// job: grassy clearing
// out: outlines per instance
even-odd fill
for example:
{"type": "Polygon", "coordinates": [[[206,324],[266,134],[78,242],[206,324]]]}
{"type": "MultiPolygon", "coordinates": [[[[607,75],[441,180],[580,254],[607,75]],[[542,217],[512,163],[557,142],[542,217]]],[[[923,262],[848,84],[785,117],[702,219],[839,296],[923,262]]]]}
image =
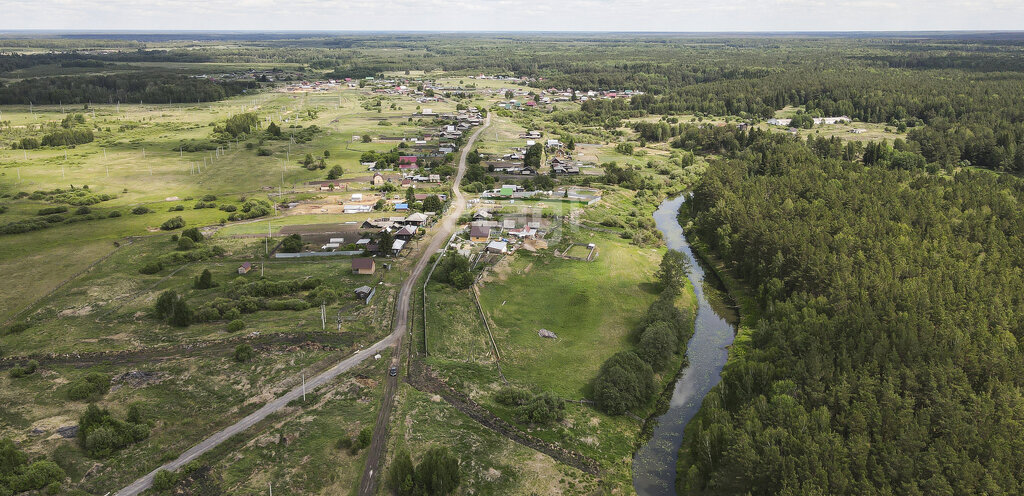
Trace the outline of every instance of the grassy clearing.
{"type": "Polygon", "coordinates": [[[432,359],[448,361],[481,364],[491,364],[493,359],[485,329],[473,300],[471,290],[457,290],[446,284],[429,283],[427,295],[427,337],[429,354],[432,359]]]}
{"type": "Polygon", "coordinates": [[[577,241],[597,244],[602,254],[591,263],[544,256],[515,256],[507,267],[496,269],[497,275],[482,287],[481,302],[494,327],[495,339],[502,354],[505,373],[511,380],[534,385],[568,398],[584,398],[589,383],[605,359],[629,345],[630,336],[648,305],[656,298],[656,290],[651,283],[661,254],[658,249],[639,249],[616,237],[590,232],[581,232],[577,241]],[[537,333],[543,327],[560,336],[555,340],[539,338],[537,333]]]}

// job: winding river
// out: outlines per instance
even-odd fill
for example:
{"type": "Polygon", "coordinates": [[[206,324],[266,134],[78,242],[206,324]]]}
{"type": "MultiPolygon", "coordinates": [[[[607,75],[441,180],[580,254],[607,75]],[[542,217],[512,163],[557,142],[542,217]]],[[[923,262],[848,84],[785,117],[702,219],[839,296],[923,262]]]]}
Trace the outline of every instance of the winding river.
{"type": "Polygon", "coordinates": [[[662,233],[668,248],[683,252],[691,262],[692,268],[689,278],[693,285],[698,304],[693,335],[688,344],[687,352],[688,364],[675,384],[668,411],[659,417],[651,439],[635,455],[632,466],[634,488],[640,496],[662,496],[675,495],[676,464],[685,426],[697,413],[706,394],[719,382],[722,369],[728,357],[727,347],[733,341],[739,316],[728,303],[728,298],[714,273],[706,270],[700,259],[695,256],[677,219],[679,208],[689,195],[664,200],[654,215],[656,225],[662,233]]]}

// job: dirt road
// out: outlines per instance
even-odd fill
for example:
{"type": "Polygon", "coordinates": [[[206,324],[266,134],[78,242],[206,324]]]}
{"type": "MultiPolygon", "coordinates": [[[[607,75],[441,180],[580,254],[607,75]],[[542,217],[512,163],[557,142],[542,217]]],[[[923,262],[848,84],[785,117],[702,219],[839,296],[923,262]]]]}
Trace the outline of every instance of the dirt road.
{"type": "MultiPolygon", "coordinates": [[[[489,115],[484,124],[473,133],[462,153],[453,186],[454,203],[439,223],[430,243],[401,287],[398,297],[393,332],[367,349],[361,350],[322,373],[306,381],[305,389],[311,391],[353,368],[367,359],[389,347],[394,346],[393,355],[398,356],[402,337],[406,334],[413,286],[428,263],[431,254],[437,251],[451,234],[465,207],[465,199],[459,187],[466,168],[466,159],[469,151],[482,130],[490,125],[489,115]]],[[[161,466],[117,492],[117,496],[133,496],[141,493],[150,487],[157,472],[161,470],[175,471],[220,444],[232,436],[253,426],[303,394],[303,388],[299,386],[270,402],[238,422],[216,433],[189,449],[176,459],[161,466]]],[[[373,494],[386,439],[386,430],[398,378],[389,376],[385,384],[385,395],[378,417],[359,494],[373,494]]]]}
{"type": "MultiPolygon", "coordinates": [[[[413,286],[417,282],[430,261],[430,255],[441,249],[453,232],[457,222],[466,206],[465,198],[461,191],[460,184],[466,169],[467,156],[481,132],[490,125],[489,115],[483,125],[474,132],[463,149],[453,184],[453,202],[443,219],[439,222],[430,242],[401,288],[398,297],[394,335],[398,336],[398,346],[394,348],[392,361],[397,363],[396,358],[400,356],[401,340],[408,332],[409,312],[411,306],[413,286]]],[[[379,411],[358,493],[362,496],[370,496],[375,494],[380,477],[379,473],[386,447],[388,425],[398,381],[398,377],[388,376],[381,407],[379,411]]]]}

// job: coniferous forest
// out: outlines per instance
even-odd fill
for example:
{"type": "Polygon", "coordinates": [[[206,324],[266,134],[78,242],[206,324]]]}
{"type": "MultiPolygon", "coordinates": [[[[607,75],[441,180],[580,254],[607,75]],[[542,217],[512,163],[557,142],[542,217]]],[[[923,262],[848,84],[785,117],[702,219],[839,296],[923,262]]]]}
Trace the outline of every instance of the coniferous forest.
{"type": "Polygon", "coordinates": [[[1024,307],[1024,183],[1017,177],[974,171],[937,174],[820,155],[804,142],[786,137],[755,136],[731,159],[719,161],[695,190],[691,204],[694,233],[708,249],[747,282],[761,315],[741,353],[732,353],[719,387],[705,398],[701,416],[688,433],[679,472],[679,490],[694,494],[1019,494],[1024,488],[1024,402],[1021,395],[1024,373],[1020,348],[1024,307]]]}

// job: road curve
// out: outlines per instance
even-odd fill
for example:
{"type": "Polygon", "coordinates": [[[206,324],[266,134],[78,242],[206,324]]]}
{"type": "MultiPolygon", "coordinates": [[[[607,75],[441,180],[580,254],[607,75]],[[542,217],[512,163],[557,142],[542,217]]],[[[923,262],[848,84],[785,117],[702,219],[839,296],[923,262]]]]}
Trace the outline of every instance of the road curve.
{"type": "MultiPolygon", "coordinates": [[[[400,289],[396,311],[395,329],[391,336],[397,336],[392,362],[400,355],[401,339],[408,331],[409,316],[413,287],[429,263],[430,255],[441,249],[451,236],[459,219],[466,206],[465,198],[461,191],[460,185],[466,170],[467,156],[481,132],[490,125],[490,114],[482,125],[473,133],[462,151],[452,189],[453,199],[451,207],[439,223],[428,245],[400,289]]],[[[371,496],[375,494],[380,477],[379,473],[386,447],[388,426],[395,393],[397,389],[398,377],[388,376],[385,385],[385,391],[374,430],[358,492],[359,496],[371,496]]]]}
{"type": "MultiPolygon", "coordinates": [[[[393,345],[397,353],[401,339],[408,329],[408,316],[413,286],[426,266],[431,254],[437,251],[450,235],[465,207],[465,199],[459,187],[465,172],[467,154],[482,130],[490,125],[489,114],[484,124],[473,133],[462,153],[453,186],[454,203],[441,221],[427,248],[422,254],[411,273],[401,286],[396,307],[395,326],[392,333],[369,347],[359,351],[318,375],[306,380],[305,389],[311,391],[353,368],[367,359],[393,345]]],[[[230,437],[251,427],[285,406],[291,401],[302,396],[304,388],[300,385],[268,403],[234,424],[208,437],[183,453],[176,459],[161,466],[117,492],[115,496],[136,496],[151,486],[156,473],[162,470],[175,471],[222,443],[230,437]]],[[[375,429],[366,471],[371,473],[379,463],[385,439],[381,429],[375,429]],[[377,444],[376,465],[372,469],[369,462],[375,459],[373,448],[377,444]]],[[[390,409],[397,383],[397,378],[388,377],[382,409],[390,409]]],[[[369,494],[363,492],[363,484],[373,484],[367,489],[374,489],[376,478],[363,475],[363,482],[360,487],[360,494],[369,494]]]]}

